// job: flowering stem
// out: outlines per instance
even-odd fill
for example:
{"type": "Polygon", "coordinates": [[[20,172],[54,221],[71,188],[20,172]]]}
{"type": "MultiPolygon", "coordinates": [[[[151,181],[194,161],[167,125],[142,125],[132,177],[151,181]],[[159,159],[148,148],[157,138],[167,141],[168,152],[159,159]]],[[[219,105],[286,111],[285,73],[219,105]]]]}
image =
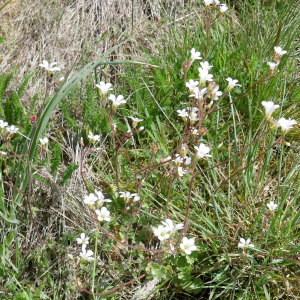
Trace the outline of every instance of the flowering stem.
{"type": "Polygon", "coordinates": [[[167,218],[169,218],[169,205],[171,190],[173,181],[173,177],[171,177],[169,185],[167,200],[167,218]]]}
{"type": "Polygon", "coordinates": [[[119,194],[120,192],[119,179],[118,164],[118,154],[119,148],[116,146],[115,133],[113,130],[113,142],[115,146],[116,151],[115,156],[115,168],[116,178],[116,182],[118,190],[119,194]]]}
{"type": "Polygon", "coordinates": [[[99,231],[98,227],[98,223],[97,222],[96,237],[95,243],[94,258],[93,270],[92,285],[92,292],[94,292],[94,287],[95,273],[97,258],[97,251],[98,235],[99,231]]]}
{"type": "Polygon", "coordinates": [[[185,219],[184,223],[184,227],[180,234],[178,239],[176,243],[175,244],[174,248],[176,248],[179,244],[182,238],[185,237],[188,229],[188,219],[190,207],[191,201],[191,196],[192,192],[193,182],[195,178],[195,177],[194,173],[190,182],[189,189],[188,203],[187,205],[185,219]]]}

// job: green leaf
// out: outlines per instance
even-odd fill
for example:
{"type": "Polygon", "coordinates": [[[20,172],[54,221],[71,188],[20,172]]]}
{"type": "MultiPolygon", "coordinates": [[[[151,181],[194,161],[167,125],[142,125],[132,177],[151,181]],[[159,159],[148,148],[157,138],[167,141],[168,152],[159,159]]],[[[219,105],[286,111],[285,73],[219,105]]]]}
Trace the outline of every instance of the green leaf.
{"type": "Polygon", "coordinates": [[[4,38],[0,36],[0,43],[3,43],[4,42],[4,38]]]}
{"type": "Polygon", "coordinates": [[[73,163],[71,163],[66,169],[62,175],[62,179],[63,179],[61,184],[64,185],[71,177],[73,172],[77,169],[78,169],[79,166],[77,164],[73,163]]]}
{"type": "Polygon", "coordinates": [[[187,292],[195,294],[199,293],[201,290],[203,285],[203,281],[199,278],[196,278],[195,280],[184,286],[183,287],[187,292]]]}
{"type": "Polygon", "coordinates": [[[171,277],[172,279],[173,271],[173,270],[171,266],[169,265],[167,265],[165,269],[166,269],[166,278],[170,279],[171,277]]]}
{"type": "Polygon", "coordinates": [[[157,279],[161,279],[165,277],[166,277],[167,273],[166,267],[160,265],[156,263],[149,263],[146,268],[146,272],[151,275],[153,276],[150,276],[157,279]]]}
{"type": "Polygon", "coordinates": [[[142,239],[146,239],[147,238],[147,234],[144,230],[140,230],[138,233],[138,236],[142,239]]]}

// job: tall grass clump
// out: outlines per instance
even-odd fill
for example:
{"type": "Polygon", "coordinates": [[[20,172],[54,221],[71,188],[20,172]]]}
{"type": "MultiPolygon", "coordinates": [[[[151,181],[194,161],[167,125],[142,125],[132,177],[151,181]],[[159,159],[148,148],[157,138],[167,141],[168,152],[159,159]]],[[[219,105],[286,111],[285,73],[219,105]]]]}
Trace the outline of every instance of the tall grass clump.
{"type": "MultiPolygon", "coordinates": [[[[297,106],[299,87],[295,75],[298,51],[295,44],[299,36],[299,0],[288,3],[257,1],[222,4],[218,1],[206,0],[194,4],[190,13],[178,19],[161,7],[161,13],[165,18],[163,24],[153,22],[149,25],[156,39],[149,38],[155,46],[155,51],[146,44],[139,45],[148,61],[108,61],[108,55],[123,45],[117,45],[70,77],[70,73],[59,79],[62,70],[57,63],[42,62],[44,91],[40,97],[40,106],[26,115],[20,100],[32,74],[27,75],[17,92],[6,94],[12,74],[0,75],[1,118],[0,175],[1,190],[0,215],[2,224],[0,280],[5,299],[291,299],[299,299],[299,159],[298,133],[299,113],[297,106]],[[124,65],[122,71],[115,66],[120,64],[124,65]]],[[[135,37],[132,29],[130,40],[135,37]]]]}

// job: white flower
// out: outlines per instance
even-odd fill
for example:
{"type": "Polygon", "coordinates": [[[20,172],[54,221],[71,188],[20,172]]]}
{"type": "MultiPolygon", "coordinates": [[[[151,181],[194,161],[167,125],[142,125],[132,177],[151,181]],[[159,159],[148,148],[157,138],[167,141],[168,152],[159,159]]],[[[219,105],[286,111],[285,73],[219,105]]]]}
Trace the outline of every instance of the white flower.
{"type": "Polygon", "coordinates": [[[197,250],[197,247],[194,245],[195,241],[193,238],[189,239],[186,237],[184,237],[181,244],[180,243],[180,248],[188,255],[190,255],[192,251],[197,250]]]}
{"type": "Polygon", "coordinates": [[[116,97],[116,96],[112,94],[108,97],[112,102],[112,109],[114,110],[119,106],[122,104],[126,103],[126,99],[125,101],[123,95],[120,95],[116,97]]]}
{"type": "Polygon", "coordinates": [[[200,56],[201,53],[200,52],[196,52],[195,48],[192,48],[190,51],[191,55],[190,62],[191,60],[191,64],[194,60],[198,60],[202,59],[200,56]]]}
{"type": "Polygon", "coordinates": [[[279,206],[272,201],[268,204],[267,205],[267,206],[271,212],[274,212],[277,208],[279,206]]]}
{"type": "Polygon", "coordinates": [[[178,116],[183,118],[185,121],[188,116],[188,111],[187,113],[186,109],[182,109],[184,110],[177,110],[178,116]]]}
{"type": "Polygon", "coordinates": [[[82,248],[82,252],[80,253],[80,257],[81,257],[85,260],[91,261],[94,260],[93,254],[94,255],[93,251],[90,250],[86,251],[86,247],[85,246],[87,245],[83,245],[82,248]]]}
{"type": "Polygon", "coordinates": [[[200,88],[196,87],[193,92],[194,93],[189,96],[190,97],[194,97],[198,100],[203,100],[204,96],[207,91],[207,88],[204,88],[200,90],[198,89],[200,88]]]}
{"type": "Polygon", "coordinates": [[[210,65],[209,65],[208,61],[204,61],[206,62],[200,62],[200,64],[203,70],[206,70],[208,71],[214,66],[210,65]]]}
{"type": "Polygon", "coordinates": [[[227,11],[228,9],[227,5],[225,4],[220,4],[219,8],[220,6],[220,12],[223,13],[227,11]]]}
{"type": "Polygon", "coordinates": [[[131,118],[133,122],[137,122],[136,123],[143,121],[143,119],[139,119],[131,116],[128,117],[131,118]]]}
{"type": "Polygon", "coordinates": [[[95,192],[98,198],[97,202],[97,206],[101,206],[102,205],[106,202],[111,202],[113,201],[109,199],[105,199],[105,198],[102,192],[100,191],[95,190],[95,192]]]}
{"type": "Polygon", "coordinates": [[[280,56],[281,56],[287,53],[288,52],[284,50],[280,47],[274,47],[274,49],[275,53],[279,55],[280,56]]]}
{"type": "Polygon", "coordinates": [[[189,110],[191,115],[191,113],[194,113],[198,112],[199,109],[196,107],[187,107],[187,110],[189,110]]]}
{"type": "Polygon", "coordinates": [[[154,235],[156,235],[160,241],[162,241],[168,239],[170,236],[169,231],[170,231],[169,227],[164,227],[161,225],[159,225],[158,228],[154,229],[154,235]]]}
{"type": "Polygon", "coordinates": [[[175,156],[175,159],[173,160],[175,164],[176,165],[180,165],[183,161],[183,159],[180,155],[180,154],[177,153],[175,156]]]}
{"type": "Polygon", "coordinates": [[[17,133],[19,129],[20,128],[18,128],[13,125],[9,126],[7,126],[6,129],[6,131],[11,133],[12,134],[17,133]]]}
{"type": "Polygon", "coordinates": [[[184,225],[181,223],[174,226],[173,221],[170,219],[166,219],[166,221],[162,221],[162,224],[169,228],[169,231],[170,235],[174,235],[176,232],[177,231],[184,228],[184,225]]]}
{"type": "Polygon", "coordinates": [[[94,135],[90,130],[88,137],[92,142],[100,141],[100,135],[94,135]]]}
{"type": "Polygon", "coordinates": [[[68,256],[72,261],[74,258],[72,254],[68,254],[68,256]]]}
{"type": "Polygon", "coordinates": [[[228,81],[228,85],[227,90],[229,92],[236,86],[241,86],[241,85],[236,83],[239,81],[235,79],[233,80],[232,78],[228,77],[226,80],[228,81]]]}
{"type": "Polygon", "coordinates": [[[199,83],[199,81],[195,81],[192,79],[190,79],[189,82],[186,83],[186,87],[192,92],[194,92],[194,89],[198,87],[199,83]]]}
{"type": "Polygon", "coordinates": [[[188,172],[185,170],[184,171],[182,167],[178,167],[178,175],[181,177],[185,174],[188,172]]]}
{"type": "Polygon", "coordinates": [[[49,141],[47,137],[43,138],[40,138],[39,140],[42,146],[46,145],[49,141]]]}
{"type": "Polygon", "coordinates": [[[86,238],[85,233],[81,233],[81,237],[76,239],[77,243],[80,244],[85,245],[89,244],[89,237],[87,237],[86,238]]]}
{"type": "Polygon", "coordinates": [[[135,128],[139,122],[143,121],[143,119],[139,119],[131,116],[128,117],[132,119],[132,127],[135,128]]]}
{"type": "Polygon", "coordinates": [[[211,93],[211,98],[213,98],[213,100],[218,100],[219,96],[221,96],[223,94],[220,90],[219,92],[219,86],[217,85],[213,90],[211,93]]]}
{"type": "Polygon", "coordinates": [[[129,202],[131,197],[132,199],[133,197],[133,202],[139,201],[140,200],[140,196],[139,198],[138,194],[134,193],[131,194],[130,192],[120,192],[120,197],[123,198],[124,198],[125,203],[129,202]]]}
{"type": "Polygon", "coordinates": [[[211,74],[209,74],[209,70],[201,68],[198,68],[200,80],[200,85],[203,86],[206,82],[207,81],[212,81],[213,75],[211,74]]]}
{"type": "Polygon", "coordinates": [[[56,63],[58,62],[54,62],[49,65],[48,61],[45,60],[44,59],[42,64],[39,64],[39,66],[45,68],[45,69],[49,75],[53,72],[55,71],[59,71],[62,70],[58,67],[52,67],[58,64],[56,63]]]}
{"type": "Polygon", "coordinates": [[[189,115],[190,122],[193,124],[197,121],[199,120],[197,113],[195,111],[191,111],[189,115]]]}
{"type": "Polygon", "coordinates": [[[168,161],[168,163],[171,159],[171,156],[167,156],[169,157],[163,158],[162,157],[161,162],[164,163],[168,161]]]}
{"type": "Polygon", "coordinates": [[[274,71],[275,69],[279,64],[279,63],[270,62],[266,63],[269,65],[270,69],[270,71],[274,71]]]}
{"type": "Polygon", "coordinates": [[[213,4],[213,0],[204,0],[204,3],[206,7],[207,7],[212,4],[213,4]]]}
{"type": "Polygon", "coordinates": [[[210,151],[210,148],[204,144],[202,143],[200,143],[199,147],[195,146],[194,147],[197,151],[196,155],[195,153],[197,159],[200,159],[204,157],[211,157],[213,156],[207,153],[210,151]]]}
{"type": "Polygon", "coordinates": [[[251,240],[249,239],[245,240],[244,238],[240,238],[240,243],[238,244],[238,248],[248,248],[248,247],[252,248],[255,246],[252,244],[250,244],[251,240]]]}
{"type": "Polygon", "coordinates": [[[274,111],[275,110],[281,106],[277,105],[276,105],[271,101],[265,102],[267,101],[262,101],[262,105],[263,105],[265,109],[266,117],[269,119],[274,111]]]}
{"type": "Polygon", "coordinates": [[[191,135],[198,135],[199,133],[198,129],[197,129],[193,127],[192,129],[191,127],[191,135]]]}
{"type": "Polygon", "coordinates": [[[133,202],[139,201],[140,200],[140,196],[136,195],[135,197],[134,195],[133,202]]]}
{"type": "Polygon", "coordinates": [[[8,126],[8,123],[3,121],[4,120],[0,120],[0,128],[3,129],[8,126]]]}
{"type": "Polygon", "coordinates": [[[289,118],[288,120],[284,118],[280,118],[282,119],[279,119],[276,123],[277,126],[282,128],[282,130],[286,132],[290,129],[294,127],[292,126],[298,123],[296,121],[289,118]]]}
{"type": "Polygon", "coordinates": [[[110,83],[106,83],[101,81],[100,84],[96,84],[96,87],[98,87],[103,95],[106,95],[107,94],[109,90],[114,90],[111,88],[112,84],[110,83]]]}
{"type": "Polygon", "coordinates": [[[191,157],[186,157],[185,160],[185,165],[190,165],[191,163],[191,157]]]}
{"type": "Polygon", "coordinates": [[[100,221],[104,221],[102,220],[109,221],[110,221],[110,216],[109,218],[110,213],[107,209],[106,207],[102,207],[101,210],[102,211],[96,210],[95,209],[95,213],[99,216],[96,218],[100,221]]]}
{"type": "Polygon", "coordinates": [[[179,152],[183,159],[187,154],[188,152],[188,148],[187,144],[183,143],[185,144],[182,144],[180,149],[179,152]]]}
{"type": "Polygon", "coordinates": [[[220,1],[218,0],[214,0],[215,5],[219,5],[220,3],[220,1]]]}
{"type": "Polygon", "coordinates": [[[93,193],[90,193],[90,194],[84,197],[84,203],[88,204],[89,205],[94,205],[95,203],[98,199],[93,193]]]}

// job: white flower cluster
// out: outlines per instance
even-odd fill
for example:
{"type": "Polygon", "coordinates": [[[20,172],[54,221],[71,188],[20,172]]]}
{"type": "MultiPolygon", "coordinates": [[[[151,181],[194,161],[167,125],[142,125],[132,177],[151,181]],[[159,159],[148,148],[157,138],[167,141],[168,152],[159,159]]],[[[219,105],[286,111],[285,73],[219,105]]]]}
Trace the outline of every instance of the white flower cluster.
{"type": "MultiPolygon", "coordinates": [[[[298,123],[293,119],[286,119],[283,117],[276,121],[275,121],[274,125],[277,127],[281,127],[281,128],[283,131],[285,133],[292,128],[294,127],[292,126],[298,123]]],[[[275,105],[274,102],[270,101],[266,102],[267,101],[262,101],[262,105],[264,106],[267,120],[271,120],[271,116],[274,111],[281,106],[278,105],[275,105]]]]}
{"type": "MultiPolygon", "coordinates": [[[[200,112],[211,107],[215,101],[219,99],[219,97],[223,95],[223,92],[219,90],[220,88],[218,84],[213,80],[213,74],[209,74],[213,66],[207,61],[203,61],[205,62],[200,62],[201,67],[198,68],[199,78],[198,80],[194,79],[190,79],[186,84],[186,88],[188,89],[189,93],[189,97],[194,98],[199,106],[200,107],[195,106],[180,110],[177,110],[178,116],[182,118],[184,122],[187,122],[188,118],[191,125],[195,124],[199,120],[200,112]],[[209,103],[207,103],[207,99],[211,99],[209,103]]],[[[228,85],[226,89],[226,93],[230,92],[233,88],[237,86],[242,86],[238,82],[238,80],[228,77],[226,80],[228,81],[228,85]]],[[[190,52],[191,52],[191,56],[189,60],[190,64],[196,60],[201,60],[202,58],[200,57],[201,53],[197,51],[193,48],[190,52]]],[[[193,128],[193,135],[198,132],[193,128]]]]}
{"type": "MultiPolygon", "coordinates": [[[[89,237],[86,236],[85,233],[81,233],[80,238],[77,238],[76,240],[78,245],[81,245],[82,248],[80,253],[79,256],[84,260],[90,261],[94,260],[94,255],[93,251],[89,250],[86,250],[86,248],[89,243],[89,237]]],[[[73,260],[73,255],[69,254],[68,253],[69,258],[73,260]]]]}
{"type": "Polygon", "coordinates": [[[19,128],[15,127],[14,125],[8,126],[8,123],[2,120],[0,120],[0,131],[3,132],[4,132],[4,128],[10,135],[12,135],[18,132],[19,128]]]}
{"type": "MultiPolygon", "coordinates": [[[[188,152],[188,148],[187,144],[182,144],[178,154],[176,154],[174,159],[173,159],[169,156],[162,160],[162,162],[166,162],[170,161],[174,163],[177,168],[178,175],[181,177],[189,171],[185,170],[184,171],[184,167],[191,165],[192,159],[191,157],[187,156],[188,152]]],[[[193,161],[197,161],[205,157],[213,157],[207,152],[211,151],[209,147],[202,143],[201,142],[199,146],[200,147],[196,146],[193,147],[197,150],[193,156],[193,161]]]]}
{"type": "Polygon", "coordinates": [[[271,74],[274,74],[276,68],[279,64],[281,59],[281,56],[287,53],[288,52],[284,50],[280,47],[274,47],[274,53],[275,51],[274,57],[274,61],[276,62],[269,62],[267,63],[269,67],[271,74]]]}
{"type": "MultiPolygon", "coordinates": [[[[123,95],[116,96],[112,94],[110,94],[108,98],[108,99],[112,101],[112,110],[115,111],[121,104],[125,104],[126,102],[123,95]]],[[[107,97],[106,96],[110,90],[114,90],[110,87],[112,87],[112,84],[110,83],[100,82],[100,84],[96,84],[96,87],[98,87],[103,97],[107,97]]]]}
{"type": "Polygon", "coordinates": [[[97,215],[97,219],[100,221],[110,221],[110,213],[107,209],[106,207],[102,207],[104,203],[107,202],[112,202],[112,200],[106,199],[105,198],[102,192],[97,190],[95,191],[96,195],[93,193],[91,193],[84,198],[84,203],[88,205],[88,207],[92,210],[94,210],[97,215]],[[99,210],[97,209],[95,210],[95,206],[97,208],[102,208],[99,210]]]}
{"type": "MultiPolygon", "coordinates": [[[[160,241],[166,241],[170,238],[173,238],[178,230],[184,229],[184,225],[180,223],[181,224],[174,225],[172,220],[170,219],[166,219],[166,221],[162,221],[162,225],[160,225],[156,228],[154,228],[154,235],[157,236],[160,241]]],[[[183,237],[181,245],[180,243],[180,248],[188,255],[190,255],[192,251],[196,250],[198,248],[194,245],[195,241],[193,238],[189,239],[185,237],[183,237]]],[[[175,250],[173,245],[171,244],[170,243],[170,247],[173,252],[175,250]]]]}
{"type": "Polygon", "coordinates": [[[204,0],[204,3],[207,10],[212,4],[214,9],[220,8],[219,9],[219,14],[221,14],[227,11],[228,9],[227,5],[222,3],[221,4],[219,0],[204,0]]]}
{"type": "Polygon", "coordinates": [[[119,195],[120,193],[120,198],[123,198],[125,203],[127,203],[131,201],[131,198],[133,198],[132,201],[135,202],[140,200],[140,196],[137,195],[139,194],[133,193],[132,194],[129,192],[120,192],[119,195]]]}

